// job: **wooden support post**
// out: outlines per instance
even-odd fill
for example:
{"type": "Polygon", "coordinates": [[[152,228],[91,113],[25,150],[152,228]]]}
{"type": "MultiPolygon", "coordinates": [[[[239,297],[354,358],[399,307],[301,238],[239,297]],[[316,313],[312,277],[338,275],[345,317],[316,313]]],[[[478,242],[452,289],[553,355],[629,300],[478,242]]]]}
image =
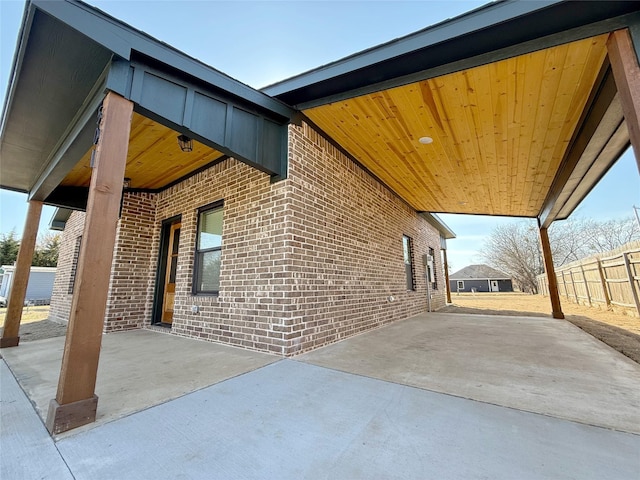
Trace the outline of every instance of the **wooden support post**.
{"type": "Polygon", "coordinates": [[[0,348],[13,347],[19,345],[19,331],[24,303],[37,236],[42,208],[42,202],[30,200],[24,230],[20,245],[12,280],[12,284],[8,300],[7,309],[2,336],[0,339],[0,348]]]}
{"type": "Polygon", "coordinates": [[[549,292],[552,308],[552,317],[558,319],[563,319],[565,318],[561,308],[560,298],[558,292],[557,281],[552,256],[548,235],[547,228],[542,227],[539,221],[539,231],[544,263],[549,286],[549,292]]]}
{"type": "Polygon", "coordinates": [[[636,312],[640,315],[640,298],[637,291],[635,283],[635,277],[628,257],[628,253],[624,252],[623,255],[624,263],[628,278],[629,283],[636,308],[636,312]]]}
{"type": "Polygon", "coordinates": [[[449,278],[448,269],[447,251],[446,249],[442,249],[443,255],[444,272],[446,288],[446,299],[447,303],[452,303],[449,278]]]}
{"type": "MultiPolygon", "coordinates": [[[[622,108],[639,170],[640,170],[640,68],[636,52],[628,29],[623,29],[611,33],[607,43],[608,54],[617,89],[621,98],[622,108]]],[[[640,49],[640,44],[635,46],[640,49]]]]}
{"type": "Polygon", "coordinates": [[[89,192],[82,243],[77,266],[75,285],[56,398],[50,402],[46,426],[53,435],[95,421],[98,397],[94,394],[111,269],[128,147],[133,103],[110,91],[104,99],[100,127],[100,135],[96,150],[89,192]]]}

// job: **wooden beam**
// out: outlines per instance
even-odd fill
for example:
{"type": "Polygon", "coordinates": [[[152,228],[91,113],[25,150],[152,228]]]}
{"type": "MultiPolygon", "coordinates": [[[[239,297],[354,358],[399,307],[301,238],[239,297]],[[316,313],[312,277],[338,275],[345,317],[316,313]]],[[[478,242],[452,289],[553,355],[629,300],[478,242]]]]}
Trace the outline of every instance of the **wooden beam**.
{"type": "Polygon", "coordinates": [[[19,250],[13,275],[12,284],[9,296],[4,327],[0,341],[0,348],[17,346],[19,342],[19,331],[24,303],[37,236],[42,207],[42,202],[30,200],[23,235],[20,244],[19,250]]]}
{"type": "Polygon", "coordinates": [[[446,294],[446,299],[447,303],[452,303],[451,296],[450,285],[449,281],[448,266],[447,253],[446,249],[442,249],[443,255],[443,263],[445,280],[446,294]]]}
{"type": "Polygon", "coordinates": [[[561,308],[560,298],[558,291],[557,282],[549,240],[547,228],[539,225],[539,231],[545,269],[548,281],[549,292],[552,308],[552,314],[553,318],[561,319],[565,318],[561,308]]]}
{"type": "Polygon", "coordinates": [[[122,185],[128,148],[133,103],[110,91],[104,100],[100,128],[100,135],[96,150],[95,161],[91,179],[81,250],[79,255],[74,293],[56,398],[51,400],[46,424],[49,431],[55,434],[95,421],[98,397],[94,394],[111,268],[122,190],[122,185]]]}
{"type": "Polygon", "coordinates": [[[638,61],[638,56],[635,49],[628,29],[623,29],[611,33],[607,43],[608,53],[617,88],[622,100],[622,107],[629,133],[630,140],[635,154],[637,165],[640,172],[640,67],[638,61]]]}

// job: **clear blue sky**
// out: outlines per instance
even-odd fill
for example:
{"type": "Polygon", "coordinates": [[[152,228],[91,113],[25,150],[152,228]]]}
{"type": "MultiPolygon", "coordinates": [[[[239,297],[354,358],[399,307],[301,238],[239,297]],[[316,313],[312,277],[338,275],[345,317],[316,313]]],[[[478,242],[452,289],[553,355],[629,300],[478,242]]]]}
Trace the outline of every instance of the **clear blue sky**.
{"type": "MultiPolygon", "coordinates": [[[[484,1],[261,1],[102,1],[90,0],[90,4],[249,85],[258,88],[431,25],[483,5],[484,1]]],[[[632,214],[632,204],[640,205],[640,178],[632,153],[627,152],[577,210],[575,214],[599,219],[624,217],[632,214]]],[[[477,252],[487,235],[496,224],[515,221],[511,219],[489,217],[442,215],[444,219],[459,237],[449,242],[449,259],[455,271],[469,264],[482,262],[477,252]]],[[[0,98],[4,99],[24,3],[12,0],[0,0],[0,98]]],[[[26,195],[0,191],[0,234],[14,230],[21,236],[26,212],[26,195]]],[[[54,209],[45,207],[40,230],[45,232],[54,209]]]]}

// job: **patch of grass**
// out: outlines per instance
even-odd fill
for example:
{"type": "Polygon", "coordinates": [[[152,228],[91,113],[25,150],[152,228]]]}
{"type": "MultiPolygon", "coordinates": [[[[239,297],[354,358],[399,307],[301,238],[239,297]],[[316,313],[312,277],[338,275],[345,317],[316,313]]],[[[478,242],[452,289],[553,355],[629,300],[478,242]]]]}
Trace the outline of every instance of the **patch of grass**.
{"type": "MultiPolygon", "coordinates": [[[[21,324],[24,324],[44,320],[49,317],[49,312],[50,308],[47,304],[46,306],[27,306],[23,308],[21,324]]],[[[0,308],[0,320],[4,326],[4,324],[7,308],[0,308]]]]}

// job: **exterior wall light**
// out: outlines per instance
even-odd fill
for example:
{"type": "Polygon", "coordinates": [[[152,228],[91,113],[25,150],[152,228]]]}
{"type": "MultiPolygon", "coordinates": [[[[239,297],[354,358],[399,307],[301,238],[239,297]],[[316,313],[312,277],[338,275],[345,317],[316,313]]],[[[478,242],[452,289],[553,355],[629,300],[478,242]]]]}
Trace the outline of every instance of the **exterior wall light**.
{"type": "Polygon", "coordinates": [[[191,152],[193,149],[193,141],[190,137],[181,134],[177,138],[180,149],[184,152],[191,152]]]}

